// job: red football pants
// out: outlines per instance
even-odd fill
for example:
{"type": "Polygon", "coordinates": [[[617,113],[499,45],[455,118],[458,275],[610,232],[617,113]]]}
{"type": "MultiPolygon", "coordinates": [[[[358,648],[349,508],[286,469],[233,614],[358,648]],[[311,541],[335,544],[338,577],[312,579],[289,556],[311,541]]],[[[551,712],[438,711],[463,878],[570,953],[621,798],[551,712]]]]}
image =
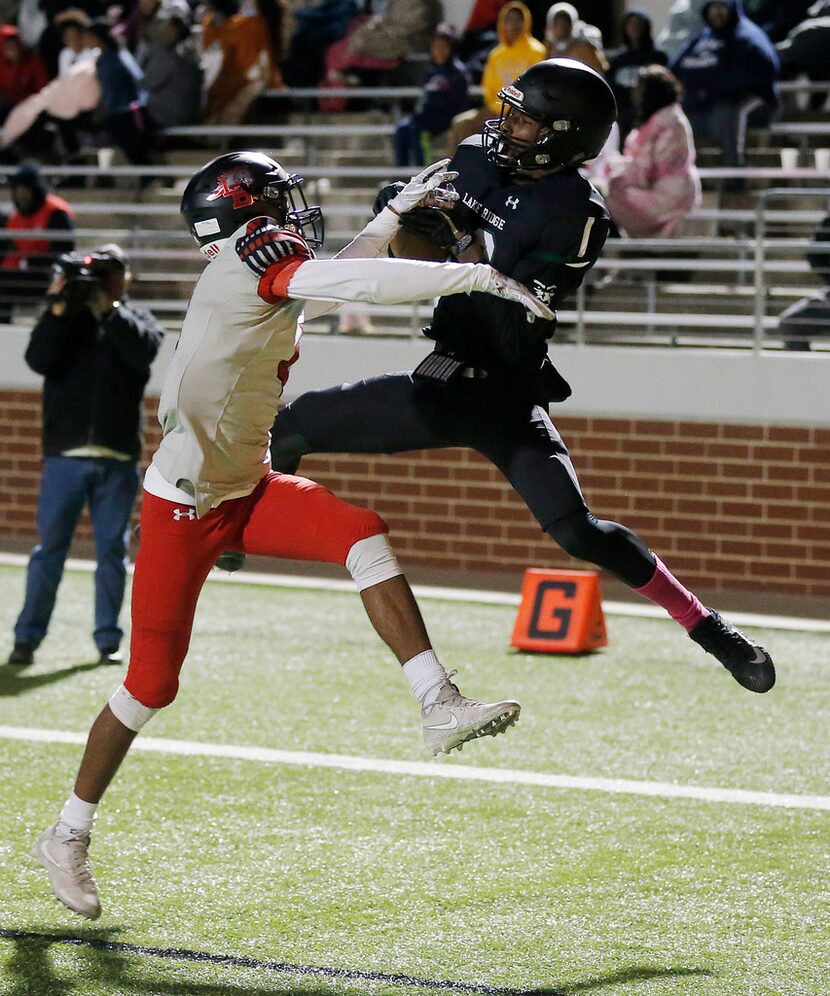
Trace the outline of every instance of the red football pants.
{"type": "Polygon", "coordinates": [[[359,540],[389,531],[384,521],[374,512],[353,506],[309,479],[269,472],[248,497],[226,501],[198,520],[194,510],[143,492],[140,544],[136,559],[132,593],[132,627],[129,668],[124,684],[128,691],[144,706],[157,709],[171,703],[177,694],[179,673],[188,649],[197,601],[205,580],[220,553],[228,550],[292,559],[344,564],[350,548],[359,540]]]}

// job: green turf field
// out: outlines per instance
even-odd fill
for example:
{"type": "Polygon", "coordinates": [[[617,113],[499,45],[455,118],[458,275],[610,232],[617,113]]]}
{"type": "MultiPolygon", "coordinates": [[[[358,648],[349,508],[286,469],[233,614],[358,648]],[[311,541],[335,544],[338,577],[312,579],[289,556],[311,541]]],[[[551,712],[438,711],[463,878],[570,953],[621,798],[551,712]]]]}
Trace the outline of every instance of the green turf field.
{"type": "MultiPolygon", "coordinates": [[[[829,811],[470,781],[171,753],[133,752],[101,807],[91,852],[105,913],[91,925],[59,906],[29,851],[35,834],[53,820],[73,781],[80,746],[0,738],[0,995],[5,996],[190,996],[306,994],[341,996],[493,992],[630,996],[828,996],[830,985],[830,822],[829,811]]],[[[753,630],[776,656],[780,683],[768,697],[748,694],[670,622],[610,617],[608,648],[591,656],[564,660],[518,654],[507,649],[515,609],[427,600],[422,605],[436,646],[447,666],[459,667],[462,690],[480,697],[515,696],[524,704],[521,722],[505,736],[478,742],[436,763],[830,797],[830,635],[753,630]]],[[[417,707],[396,667],[370,629],[356,595],[212,583],[205,590],[178,701],[153,719],[142,737],[424,762],[417,707]]],[[[63,581],[53,626],[31,669],[0,667],[0,725],[85,733],[123,670],[93,666],[91,575],[69,572],[63,581]]],[[[0,615],[7,653],[23,587],[22,569],[0,567],[0,615]]]]}

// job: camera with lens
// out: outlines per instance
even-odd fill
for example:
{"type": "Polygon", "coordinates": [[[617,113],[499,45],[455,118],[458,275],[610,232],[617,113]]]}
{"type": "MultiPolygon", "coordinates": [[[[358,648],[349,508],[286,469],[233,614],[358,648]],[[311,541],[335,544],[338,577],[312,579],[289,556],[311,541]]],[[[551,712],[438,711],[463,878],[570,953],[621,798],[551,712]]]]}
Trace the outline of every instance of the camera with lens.
{"type": "Polygon", "coordinates": [[[85,253],[71,252],[61,255],[53,265],[52,276],[63,275],[67,281],[64,287],[58,294],[50,295],[50,301],[64,301],[69,309],[89,303],[96,291],[101,288],[101,281],[119,265],[111,255],[98,252],[85,253]]]}

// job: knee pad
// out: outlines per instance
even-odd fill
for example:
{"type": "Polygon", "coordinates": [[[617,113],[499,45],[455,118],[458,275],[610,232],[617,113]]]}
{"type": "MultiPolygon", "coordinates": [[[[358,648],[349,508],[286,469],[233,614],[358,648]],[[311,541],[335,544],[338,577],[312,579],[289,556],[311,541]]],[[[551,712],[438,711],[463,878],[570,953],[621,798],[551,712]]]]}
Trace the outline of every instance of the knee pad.
{"type": "Polygon", "coordinates": [[[353,543],[346,558],[346,566],[360,591],[403,574],[385,532],[380,532],[353,543]]]}
{"type": "Polygon", "coordinates": [[[139,732],[159,709],[145,706],[140,702],[121,684],[109,699],[109,707],[113,714],[124,726],[135,732],[139,732]]]}

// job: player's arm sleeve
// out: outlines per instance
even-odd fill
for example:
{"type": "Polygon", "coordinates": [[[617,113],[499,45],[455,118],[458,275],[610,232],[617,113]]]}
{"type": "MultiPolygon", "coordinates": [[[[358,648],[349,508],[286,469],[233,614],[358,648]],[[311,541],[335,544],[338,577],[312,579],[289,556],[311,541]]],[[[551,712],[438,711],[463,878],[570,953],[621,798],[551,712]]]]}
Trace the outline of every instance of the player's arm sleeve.
{"type": "Polygon", "coordinates": [[[400,216],[385,206],[348,245],[335,254],[334,259],[352,259],[356,258],[373,259],[383,255],[397,232],[400,222],[400,216]]]}
{"type": "Polygon", "coordinates": [[[280,282],[279,290],[282,296],[291,298],[341,302],[356,301],[384,304],[408,303],[456,293],[467,293],[479,288],[485,275],[475,264],[439,263],[382,258],[378,259],[349,259],[309,260],[294,268],[288,277],[287,285],[280,282]]]}
{"type": "MultiPolygon", "coordinates": [[[[553,308],[559,306],[567,296],[581,284],[599,254],[608,232],[608,221],[603,208],[598,205],[587,215],[561,216],[551,220],[540,234],[536,245],[514,268],[512,276],[527,287],[535,296],[553,308]]],[[[520,361],[540,338],[551,339],[556,331],[556,320],[545,320],[529,315],[521,305],[508,300],[474,294],[470,296],[470,308],[483,324],[492,330],[491,337],[501,356],[510,363],[520,361]]]]}
{"type": "Polygon", "coordinates": [[[570,212],[563,212],[549,217],[511,275],[526,286],[538,297],[554,308],[560,305],[569,295],[580,286],[600,254],[608,236],[610,224],[604,202],[596,191],[592,191],[585,204],[570,212]]]}
{"type": "MultiPolygon", "coordinates": [[[[350,243],[335,254],[334,259],[343,259],[356,258],[373,259],[385,254],[399,227],[400,219],[396,213],[384,206],[378,213],[350,243]]],[[[342,302],[310,301],[303,310],[306,321],[320,317],[337,309],[342,302]]]]}

